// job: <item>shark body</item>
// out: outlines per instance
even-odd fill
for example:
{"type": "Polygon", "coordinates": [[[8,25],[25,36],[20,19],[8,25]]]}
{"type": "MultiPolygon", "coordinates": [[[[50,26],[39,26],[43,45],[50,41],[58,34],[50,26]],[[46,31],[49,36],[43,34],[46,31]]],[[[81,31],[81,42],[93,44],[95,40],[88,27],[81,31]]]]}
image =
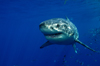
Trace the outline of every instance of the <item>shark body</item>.
{"type": "Polygon", "coordinates": [[[40,48],[43,48],[47,46],[55,44],[62,45],[72,45],[75,51],[76,54],[77,52],[76,47],[76,43],[78,43],[91,50],[94,52],[96,52],[96,51],[85,44],[83,43],[79,40],[78,41],[79,35],[78,31],[75,25],[67,18],[68,19],[58,18],[54,18],[52,19],[51,19],[44,21],[41,23],[40,22],[39,28],[40,30],[44,35],[47,40],[47,42],[43,44],[40,48]]]}

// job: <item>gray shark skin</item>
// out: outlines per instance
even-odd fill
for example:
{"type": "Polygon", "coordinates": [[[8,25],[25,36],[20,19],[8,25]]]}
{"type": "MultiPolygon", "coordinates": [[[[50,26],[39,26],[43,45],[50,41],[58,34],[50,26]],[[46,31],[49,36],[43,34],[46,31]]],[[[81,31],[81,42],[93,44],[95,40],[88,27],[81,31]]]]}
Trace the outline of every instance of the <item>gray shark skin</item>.
{"type": "Polygon", "coordinates": [[[44,21],[41,23],[40,22],[39,28],[40,30],[44,35],[47,40],[47,42],[45,43],[40,47],[41,49],[47,46],[55,44],[62,45],[72,45],[75,51],[76,54],[77,52],[76,47],[76,43],[78,43],[89,49],[94,52],[97,52],[95,50],[86,45],[80,41],[78,40],[79,36],[78,30],[77,29],[75,25],[67,18],[68,19],[58,18],[54,18],[52,19],[51,19],[44,21]]]}

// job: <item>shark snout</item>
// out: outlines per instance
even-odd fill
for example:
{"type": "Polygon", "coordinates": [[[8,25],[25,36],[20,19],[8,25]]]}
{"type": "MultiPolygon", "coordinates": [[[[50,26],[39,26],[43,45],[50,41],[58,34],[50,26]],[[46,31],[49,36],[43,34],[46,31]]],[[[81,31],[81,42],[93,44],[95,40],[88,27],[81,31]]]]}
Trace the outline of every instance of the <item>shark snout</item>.
{"type": "Polygon", "coordinates": [[[41,23],[39,26],[39,28],[45,27],[45,23],[41,23]]]}

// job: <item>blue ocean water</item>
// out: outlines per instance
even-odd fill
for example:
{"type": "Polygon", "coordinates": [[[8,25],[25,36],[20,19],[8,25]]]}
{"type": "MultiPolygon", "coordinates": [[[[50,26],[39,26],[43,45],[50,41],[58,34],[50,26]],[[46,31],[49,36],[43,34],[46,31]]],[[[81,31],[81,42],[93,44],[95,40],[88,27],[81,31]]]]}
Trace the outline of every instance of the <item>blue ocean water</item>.
{"type": "Polygon", "coordinates": [[[74,51],[73,47],[70,45],[66,46],[64,45],[53,45],[40,49],[40,46],[47,41],[44,36],[40,31],[39,28],[39,24],[43,21],[53,18],[65,18],[66,15],[74,24],[75,24],[78,29],[80,37],[79,38],[82,42],[88,45],[92,48],[98,51],[100,50],[100,7],[100,0],[0,0],[0,66],[100,66],[100,54],[92,52],[79,44],[76,44],[77,49],[78,53],[76,54],[74,51]]]}

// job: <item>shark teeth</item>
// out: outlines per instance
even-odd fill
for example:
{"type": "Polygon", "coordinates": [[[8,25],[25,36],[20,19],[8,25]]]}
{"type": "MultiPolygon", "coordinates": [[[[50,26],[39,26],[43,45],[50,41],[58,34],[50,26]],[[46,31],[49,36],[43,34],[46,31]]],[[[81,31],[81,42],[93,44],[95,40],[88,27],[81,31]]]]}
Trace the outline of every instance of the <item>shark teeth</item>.
{"type": "Polygon", "coordinates": [[[46,36],[53,37],[51,38],[56,37],[62,34],[63,33],[56,33],[54,34],[43,34],[46,36]]]}

